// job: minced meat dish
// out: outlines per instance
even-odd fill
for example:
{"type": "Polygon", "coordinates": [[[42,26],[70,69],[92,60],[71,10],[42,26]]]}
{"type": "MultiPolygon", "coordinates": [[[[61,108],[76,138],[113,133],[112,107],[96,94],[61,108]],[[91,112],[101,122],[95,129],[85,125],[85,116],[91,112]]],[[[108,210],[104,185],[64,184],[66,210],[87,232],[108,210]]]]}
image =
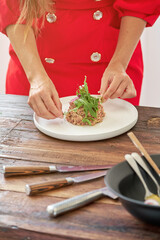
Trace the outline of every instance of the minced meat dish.
{"type": "Polygon", "coordinates": [[[100,98],[92,97],[88,91],[88,87],[86,82],[86,78],[85,77],[84,85],[79,87],[79,89],[76,94],[77,96],[75,99],[71,100],[69,108],[66,114],[66,120],[72,124],[81,126],[88,125],[92,126],[96,124],[97,123],[102,122],[105,115],[105,114],[100,98]]]}

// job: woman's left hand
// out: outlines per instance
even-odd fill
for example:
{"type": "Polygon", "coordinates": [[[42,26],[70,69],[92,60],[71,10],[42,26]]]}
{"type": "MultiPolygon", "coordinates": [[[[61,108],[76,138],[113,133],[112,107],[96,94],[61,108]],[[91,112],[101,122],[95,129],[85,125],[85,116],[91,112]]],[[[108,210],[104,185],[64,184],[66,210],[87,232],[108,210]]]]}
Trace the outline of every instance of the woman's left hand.
{"type": "Polygon", "coordinates": [[[107,68],[106,68],[102,77],[101,82],[100,93],[104,102],[108,99],[110,98],[111,99],[117,98],[119,97],[123,99],[126,98],[131,98],[136,97],[136,90],[133,83],[131,79],[126,72],[122,64],[120,63],[110,63],[107,68]]]}

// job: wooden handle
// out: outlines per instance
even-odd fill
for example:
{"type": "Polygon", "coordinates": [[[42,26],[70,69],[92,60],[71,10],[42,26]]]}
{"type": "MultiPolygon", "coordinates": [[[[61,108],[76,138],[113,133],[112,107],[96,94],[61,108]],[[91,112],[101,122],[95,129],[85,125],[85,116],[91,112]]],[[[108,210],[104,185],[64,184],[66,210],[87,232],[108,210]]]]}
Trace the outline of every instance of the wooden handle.
{"type": "Polygon", "coordinates": [[[158,175],[160,175],[160,171],[156,164],[155,163],[145,149],[133,133],[134,132],[130,132],[127,134],[136,147],[138,148],[142,155],[146,158],[149,163],[153,168],[158,175]]]}
{"type": "Polygon", "coordinates": [[[26,190],[26,194],[29,195],[33,195],[43,192],[59,188],[69,185],[73,184],[75,182],[71,179],[73,178],[65,178],[63,179],[52,181],[43,182],[34,184],[27,184],[25,190],[26,190]]]}
{"type": "Polygon", "coordinates": [[[20,175],[29,175],[36,174],[49,173],[51,172],[49,167],[45,166],[17,166],[18,167],[14,166],[3,166],[3,172],[5,177],[8,177],[20,175]]]}

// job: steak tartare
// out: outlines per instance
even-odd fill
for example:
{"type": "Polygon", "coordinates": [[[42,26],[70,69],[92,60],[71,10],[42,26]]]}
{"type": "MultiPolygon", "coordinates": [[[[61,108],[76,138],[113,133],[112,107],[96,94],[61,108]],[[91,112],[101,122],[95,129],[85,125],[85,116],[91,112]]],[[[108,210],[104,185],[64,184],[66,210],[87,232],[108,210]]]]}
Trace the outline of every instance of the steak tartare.
{"type": "Polygon", "coordinates": [[[88,125],[92,126],[100,122],[102,122],[105,115],[105,113],[103,107],[101,103],[101,100],[102,99],[91,96],[88,90],[88,87],[86,82],[86,78],[85,77],[84,84],[85,85],[80,86],[76,94],[78,96],[77,97],[70,101],[70,105],[68,110],[66,114],[66,120],[72,124],[81,126],[88,125]]]}

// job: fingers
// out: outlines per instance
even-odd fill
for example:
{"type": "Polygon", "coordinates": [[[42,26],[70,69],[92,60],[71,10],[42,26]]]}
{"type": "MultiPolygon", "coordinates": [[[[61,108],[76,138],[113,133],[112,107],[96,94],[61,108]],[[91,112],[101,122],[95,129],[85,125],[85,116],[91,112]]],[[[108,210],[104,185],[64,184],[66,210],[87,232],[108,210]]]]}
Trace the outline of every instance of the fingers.
{"type": "Polygon", "coordinates": [[[37,116],[47,119],[55,119],[56,117],[55,115],[48,111],[48,110],[42,100],[43,99],[38,98],[36,99],[33,100],[35,101],[29,100],[32,102],[28,102],[28,103],[32,109],[33,109],[37,116]]]}
{"type": "Polygon", "coordinates": [[[121,98],[123,99],[128,98],[132,98],[137,96],[137,93],[135,87],[132,91],[132,93],[130,89],[126,89],[126,91],[122,94],[121,98]],[[132,97],[129,97],[130,96],[132,97]]]}
{"type": "Polygon", "coordinates": [[[54,119],[58,117],[61,118],[63,118],[62,105],[59,98],[55,88],[54,89],[54,85],[50,84],[52,85],[48,86],[45,85],[37,89],[32,89],[30,90],[30,94],[28,99],[28,103],[33,110],[34,110],[37,115],[43,118],[48,119],[54,119]]]}
{"type": "Polygon", "coordinates": [[[45,94],[45,96],[43,96],[43,101],[45,106],[47,110],[55,116],[57,117],[61,117],[59,118],[63,117],[63,114],[61,109],[59,106],[59,110],[56,105],[60,105],[59,101],[60,103],[60,100],[56,98],[56,99],[51,97],[52,96],[49,96],[45,94]],[[53,100],[55,99],[55,101],[53,100]]]}
{"type": "Polygon", "coordinates": [[[112,77],[110,80],[108,76],[108,78],[105,78],[105,76],[103,76],[101,81],[101,85],[99,93],[102,95],[104,95],[104,94],[107,90],[109,87],[111,80],[112,82],[112,77]]]}
{"type": "MultiPolygon", "coordinates": [[[[136,91],[132,81],[127,74],[122,74],[114,76],[112,80],[110,85],[109,86],[103,94],[102,97],[103,97],[103,101],[106,101],[109,97],[110,99],[119,98],[131,98],[136,97],[136,91]]],[[[108,86],[108,82],[106,85],[108,86]]]]}
{"type": "Polygon", "coordinates": [[[124,91],[122,88],[122,86],[120,87],[121,82],[119,78],[118,77],[114,77],[111,83],[106,91],[103,95],[104,102],[105,101],[109,98],[114,98],[114,96],[116,97],[120,94],[122,93],[120,92],[124,91]]]}
{"type": "Polygon", "coordinates": [[[58,110],[63,114],[62,111],[62,104],[60,100],[57,92],[55,92],[52,97],[52,99],[54,102],[58,110]]]}

